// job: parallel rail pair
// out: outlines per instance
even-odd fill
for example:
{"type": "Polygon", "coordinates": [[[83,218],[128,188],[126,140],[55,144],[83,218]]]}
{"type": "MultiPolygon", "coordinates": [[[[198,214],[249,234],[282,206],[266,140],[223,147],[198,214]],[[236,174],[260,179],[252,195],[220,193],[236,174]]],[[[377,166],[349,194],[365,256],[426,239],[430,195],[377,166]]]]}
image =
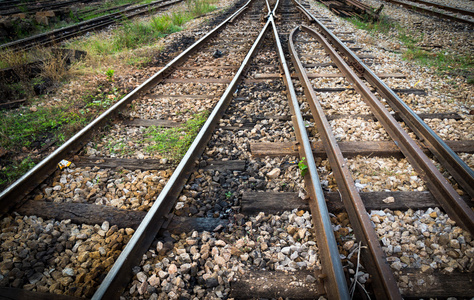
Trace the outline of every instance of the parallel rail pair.
{"type": "Polygon", "coordinates": [[[23,51],[41,46],[44,47],[54,45],[60,42],[74,37],[79,36],[91,31],[95,31],[117,23],[121,21],[150,13],[150,10],[164,8],[181,2],[184,0],[158,0],[151,3],[125,9],[121,11],[81,22],[77,24],[54,30],[44,33],[1,45],[0,46],[0,51],[23,51]]]}
{"type": "Polygon", "coordinates": [[[461,9],[454,7],[439,4],[422,0],[409,0],[410,2],[419,3],[428,6],[434,7],[446,11],[444,12],[436,11],[431,9],[425,8],[418,5],[397,0],[385,0],[387,2],[402,6],[408,9],[430,15],[438,17],[442,19],[451,20],[458,22],[463,23],[470,25],[474,25],[474,21],[471,19],[467,19],[463,18],[453,15],[446,13],[449,12],[459,14],[464,16],[473,17],[474,13],[473,11],[461,9]]]}

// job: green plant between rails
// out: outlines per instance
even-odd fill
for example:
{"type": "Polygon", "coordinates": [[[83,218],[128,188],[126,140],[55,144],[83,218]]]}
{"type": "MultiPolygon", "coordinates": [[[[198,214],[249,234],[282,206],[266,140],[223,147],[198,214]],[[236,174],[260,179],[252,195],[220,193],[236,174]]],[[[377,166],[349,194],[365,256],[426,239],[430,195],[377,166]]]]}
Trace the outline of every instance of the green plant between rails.
{"type": "Polygon", "coordinates": [[[298,167],[300,171],[301,176],[303,176],[303,177],[307,174],[308,170],[308,167],[306,163],[306,159],[304,156],[298,163],[298,167]]]}
{"type": "Polygon", "coordinates": [[[144,149],[148,153],[157,153],[175,162],[179,162],[186,152],[198,133],[201,127],[205,122],[209,114],[208,110],[195,115],[181,126],[172,128],[167,128],[152,126],[144,130],[145,143],[146,142],[150,144],[144,149]]]}

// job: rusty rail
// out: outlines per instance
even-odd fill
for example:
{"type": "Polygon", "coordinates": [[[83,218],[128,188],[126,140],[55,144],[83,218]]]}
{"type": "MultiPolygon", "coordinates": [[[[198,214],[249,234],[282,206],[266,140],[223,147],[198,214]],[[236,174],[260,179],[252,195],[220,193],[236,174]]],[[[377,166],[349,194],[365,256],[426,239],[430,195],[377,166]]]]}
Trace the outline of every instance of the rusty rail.
{"type": "MultiPolygon", "coordinates": [[[[312,16],[313,20],[327,39],[337,47],[339,51],[345,55],[350,62],[357,70],[361,70],[364,78],[376,88],[408,125],[427,145],[430,150],[463,188],[472,196],[474,192],[474,171],[454,153],[434,131],[425,123],[382,81],[347,47],[331,32],[320,22],[298,3],[300,7],[312,16]]],[[[438,200],[445,211],[461,226],[471,232],[474,232],[474,213],[440,173],[425,154],[418,148],[416,144],[401,127],[398,123],[394,124],[396,127],[392,129],[383,123],[390,122],[396,122],[386,109],[378,100],[371,103],[372,108],[377,109],[376,117],[386,128],[388,132],[396,142],[401,150],[423,179],[432,193],[438,200]]],[[[367,95],[373,95],[367,87],[363,85],[355,86],[367,95]]],[[[308,28],[310,32],[314,31],[308,28]]]]}
{"type": "Polygon", "coordinates": [[[166,65],[166,66],[123,98],[68,140],[61,146],[24,175],[3,191],[0,195],[0,215],[7,213],[9,210],[20,204],[23,198],[51,174],[57,169],[57,164],[63,159],[71,156],[81,149],[89,137],[115,116],[119,112],[135,99],[142,95],[164,79],[173,69],[198,50],[204,43],[208,41],[227,25],[230,21],[240,14],[250,4],[251,0],[249,0],[246,4],[183,52],[166,65]]]}
{"type": "Polygon", "coordinates": [[[443,208],[457,224],[472,233],[474,233],[474,213],[460,196],[443,176],[426,155],[422,151],[416,143],[400,125],[385,107],[363,82],[329,43],[326,39],[320,40],[323,37],[315,31],[308,27],[302,25],[302,29],[319,40],[331,57],[348,81],[352,82],[356,90],[363,96],[364,100],[371,108],[378,121],[383,124],[384,128],[398,146],[407,159],[425,182],[431,192],[437,199],[443,208]]]}
{"type": "Polygon", "coordinates": [[[124,19],[129,19],[149,13],[149,9],[163,8],[184,1],[182,0],[172,0],[168,1],[164,0],[160,0],[142,5],[136,7],[128,8],[122,11],[102,16],[88,20],[69,26],[33,36],[0,45],[0,50],[10,50],[14,51],[27,50],[39,46],[46,46],[53,45],[58,42],[72,38],[90,31],[97,30],[116,23],[124,19]]]}
{"type": "Polygon", "coordinates": [[[474,11],[466,10],[455,7],[444,5],[442,5],[437,3],[421,0],[411,0],[409,1],[414,2],[426,5],[427,6],[435,7],[443,10],[452,12],[468,16],[474,16],[474,11]]]}
{"type": "MultiPolygon", "coordinates": [[[[195,162],[200,156],[204,150],[216,126],[221,118],[224,114],[243,75],[249,66],[251,59],[262,40],[265,33],[271,24],[267,22],[252,46],[234,77],[198,134],[153,205],[125,248],[120,255],[102,283],[91,299],[117,299],[119,291],[121,291],[130,278],[132,267],[140,261],[142,255],[149,247],[165,220],[166,214],[171,210],[188,178],[195,166],[195,162]]],[[[230,16],[229,20],[234,16],[230,16]]]]}
{"type": "Polygon", "coordinates": [[[280,61],[280,65],[283,72],[283,79],[288,90],[287,94],[291,111],[293,116],[292,119],[299,146],[300,157],[304,157],[308,168],[308,172],[305,176],[305,180],[310,196],[309,204],[315,229],[317,233],[318,246],[322,259],[321,261],[323,269],[327,276],[324,281],[327,293],[330,299],[349,299],[349,294],[339,254],[323,192],[320,182],[310,143],[299,107],[297,97],[292,82],[290,73],[287,64],[273,16],[272,14],[269,18],[272,25],[277,51],[280,61]]]}
{"type": "Polygon", "coordinates": [[[360,71],[363,77],[386,99],[393,110],[400,115],[403,120],[427,146],[440,162],[444,168],[448,171],[464,190],[474,199],[474,172],[430,127],[389,87],[371,70],[366,66],[364,62],[360,59],[317,19],[308,12],[305,8],[298,4],[298,7],[306,12],[311,17],[313,22],[318,26],[322,33],[343,54],[356,69],[360,71]]]}
{"type": "Polygon", "coordinates": [[[450,15],[439,12],[421,7],[416,5],[396,0],[384,0],[391,3],[400,5],[411,10],[418,11],[434,16],[444,19],[452,20],[455,21],[468,24],[472,26],[473,24],[474,26],[474,21],[465,19],[450,15]]]}
{"type": "MultiPolygon", "coordinates": [[[[357,238],[368,248],[360,250],[365,263],[364,265],[372,276],[374,282],[373,287],[377,299],[401,299],[401,297],[396,281],[390,268],[386,261],[384,253],[380,245],[378,237],[374,230],[361,198],[355,186],[351,173],[346,164],[342,153],[335,138],[330,125],[318,100],[315,92],[300,60],[296,51],[294,43],[295,35],[300,30],[296,28],[290,33],[289,44],[290,55],[297,74],[302,85],[318,130],[321,135],[322,141],[336,179],[336,182],[352,225],[355,231],[357,238]]],[[[317,37],[320,43],[323,39],[318,33],[317,37]]]]}

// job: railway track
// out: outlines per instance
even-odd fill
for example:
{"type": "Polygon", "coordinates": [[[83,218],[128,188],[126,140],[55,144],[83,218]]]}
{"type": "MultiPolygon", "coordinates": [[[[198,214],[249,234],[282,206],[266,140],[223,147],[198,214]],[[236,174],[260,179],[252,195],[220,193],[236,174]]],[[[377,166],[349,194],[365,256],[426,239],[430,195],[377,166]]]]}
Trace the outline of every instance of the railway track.
{"type": "Polygon", "coordinates": [[[402,6],[408,9],[430,15],[438,17],[442,19],[454,21],[467,24],[473,26],[474,22],[473,18],[474,12],[472,11],[461,9],[454,7],[442,5],[427,1],[419,0],[410,1],[386,0],[386,2],[402,6]],[[428,7],[433,7],[436,9],[431,9],[428,7]]]}
{"type": "MultiPolygon", "coordinates": [[[[403,285],[405,279],[418,283],[428,277],[393,271],[401,259],[388,261],[386,239],[380,239],[372,224],[391,217],[383,209],[426,208],[440,205],[456,223],[472,233],[473,219],[470,198],[461,198],[424,153],[432,152],[466,193],[470,194],[472,171],[400,98],[400,94],[421,92],[414,89],[391,90],[363,61],[375,62],[369,55],[355,57],[353,51],[361,51],[347,32],[330,33],[331,20],[311,13],[309,4],[250,1],[217,28],[205,35],[190,48],[179,54],[156,74],[102,115],[0,195],[3,214],[14,209],[18,214],[5,218],[2,231],[7,239],[16,228],[32,228],[31,237],[52,231],[60,246],[63,227],[71,232],[64,254],[55,254],[57,266],[45,258],[42,266],[49,268],[49,277],[39,264],[33,273],[24,272],[20,264],[10,277],[19,286],[27,280],[26,288],[103,299],[122,297],[153,297],[164,293],[169,297],[289,297],[312,299],[324,294],[333,299],[348,298],[356,292],[362,297],[365,289],[377,299],[455,295],[464,297],[473,291],[467,289],[433,291],[421,285],[411,289],[403,285]],[[358,161],[387,156],[408,157],[397,163],[403,165],[420,187],[420,191],[360,193],[363,185],[351,172],[358,161]],[[180,164],[146,151],[146,126],[158,131],[181,124],[205,110],[212,110],[180,164]],[[383,140],[370,143],[359,137],[352,144],[337,136],[341,122],[366,126],[353,132],[372,132],[374,127],[383,140]],[[119,109],[124,120],[113,123],[110,129],[92,140],[88,137],[117,115],[119,109]],[[55,171],[58,162],[79,152],[72,168],[55,171]],[[45,219],[73,220],[52,222],[43,229],[35,225],[42,221],[35,217],[21,217],[35,214],[45,219]],[[59,285],[38,288],[43,276],[58,281],[59,285]],[[426,144],[421,149],[414,143],[412,130],[426,144]],[[344,100],[332,105],[326,100],[335,93],[344,100]],[[100,247],[92,242],[102,237],[109,246],[100,247]],[[405,199],[422,198],[425,206],[405,199]],[[376,100],[373,90],[387,100],[376,100]],[[123,145],[132,151],[116,151],[123,145]],[[368,122],[351,121],[354,117],[368,122]],[[360,251],[362,262],[355,259],[360,251]],[[70,263],[63,261],[71,254],[70,263]]],[[[16,253],[4,259],[20,262],[30,246],[16,245],[9,240],[2,244],[2,253],[16,253]]],[[[468,286],[472,276],[468,273],[445,276],[429,273],[435,280],[444,280],[456,286],[468,286]]],[[[43,256],[54,255],[55,249],[37,245],[43,256]]],[[[383,78],[398,78],[400,74],[378,73],[383,78]]],[[[18,290],[1,289],[16,296],[22,294],[18,290]]],[[[428,214],[447,217],[438,209],[428,214]]],[[[449,143],[454,149],[462,149],[461,143],[449,143]]],[[[472,143],[467,145],[462,152],[472,152],[472,143]]],[[[405,247],[406,257],[412,259],[409,248],[405,247]]],[[[400,215],[408,222],[410,212],[400,215]]],[[[465,240],[462,250],[469,251],[465,240]]],[[[458,236],[463,231],[456,226],[458,236]]]]}
{"type": "Polygon", "coordinates": [[[147,4],[126,8],[120,11],[84,21],[80,22],[77,24],[54,30],[12,42],[0,45],[0,50],[7,51],[24,51],[40,46],[45,47],[57,44],[62,41],[85,34],[91,31],[95,31],[118,23],[126,19],[130,19],[150,13],[150,10],[159,9],[163,9],[167,7],[181,2],[183,0],[159,0],[147,4]]]}
{"type": "Polygon", "coordinates": [[[69,1],[60,1],[62,2],[55,1],[51,1],[52,3],[47,2],[40,5],[36,4],[32,6],[25,6],[21,8],[18,7],[25,4],[19,2],[14,4],[8,5],[3,3],[0,11],[0,15],[4,16],[9,15],[27,12],[30,13],[45,10],[51,10],[60,8],[70,6],[77,3],[83,3],[94,2],[91,0],[82,1],[74,0],[69,1]]]}

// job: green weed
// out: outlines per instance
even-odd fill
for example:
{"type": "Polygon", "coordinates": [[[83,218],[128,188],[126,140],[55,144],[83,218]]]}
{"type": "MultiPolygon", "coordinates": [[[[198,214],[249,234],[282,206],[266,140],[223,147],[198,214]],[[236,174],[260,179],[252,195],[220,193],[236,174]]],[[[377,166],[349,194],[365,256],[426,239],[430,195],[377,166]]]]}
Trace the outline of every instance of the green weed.
{"type": "Polygon", "coordinates": [[[37,164],[31,157],[27,157],[19,162],[15,161],[10,164],[8,164],[1,169],[0,174],[0,187],[6,186],[8,184],[12,182],[27,172],[37,164]]]}
{"type": "Polygon", "coordinates": [[[402,57],[407,60],[413,60],[425,66],[434,67],[439,72],[443,72],[467,74],[471,73],[474,63],[474,59],[472,56],[466,55],[451,54],[443,52],[430,52],[423,49],[418,45],[423,39],[424,36],[422,32],[412,31],[414,32],[409,31],[398,23],[389,19],[387,16],[382,16],[380,20],[375,23],[371,23],[366,20],[360,20],[356,18],[349,19],[357,28],[369,31],[370,32],[379,32],[390,37],[398,39],[403,45],[405,49],[402,54],[402,57]]]}
{"type": "Polygon", "coordinates": [[[301,176],[303,176],[304,177],[308,171],[308,166],[306,164],[306,160],[304,156],[298,163],[298,165],[300,172],[301,176]]]}
{"type": "Polygon", "coordinates": [[[160,34],[169,34],[175,32],[182,30],[181,29],[178,25],[174,23],[174,20],[177,19],[180,21],[182,20],[178,18],[172,18],[170,15],[166,14],[161,16],[152,18],[152,25],[156,32],[160,34]]]}
{"type": "Polygon", "coordinates": [[[108,81],[112,82],[113,80],[114,72],[116,72],[112,69],[108,69],[106,72],[106,74],[108,81]]]}
{"type": "MultiPolygon", "coordinates": [[[[24,108],[8,111],[1,111],[2,117],[2,122],[0,122],[0,147],[8,151],[22,153],[42,148],[44,145],[45,141],[55,141],[62,143],[76,132],[83,127],[104,110],[114,103],[123,93],[113,88],[109,93],[99,93],[93,96],[85,97],[82,100],[75,103],[66,102],[62,103],[57,106],[34,106],[34,109],[24,108]],[[82,104],[83,108],[77,109],[82,104]]],[[[0,187],[15,180],[35,164],[32,159],[19,162],[9,161],[7,165],[0,169],[0,187]]]]}
{"type": "Polygon", "coordinates": [[[438,71],[443,72],[453,72],[454,70],[458,70],[467,71],[472,70],[474,63],[474,57],[467,55],[462,55],[443,53],[442,52],[438,53],[429,52],[419,48],[415,48],[406,50],[403,54],[402,57],[407,60],[413,60],[423,65],[431,67],[435,67],[438,71]]]}
{"type": "Polygon", "coordinates": [[[391,21],[387,16],[383,15],[382,14],[377,22],[373,22],[370,20],[366,18],[367,19],[362,19],[355,17],[354,17],[347,19],[352,23],[359,29],[376,32],[380,32],[386,34],[388,34],[392,28],[396,27],[396,24],[391,21]]]}
{"type": "Polygon", "coordinates": [[[199,16],[215,10],[215,6],[211,5],[211,1],[207,0],[187,0],[186,2],[188,7],[188,11],[194,16],[199,16]]]}
{"type": "Polygon", "coordinates": [[[175,161],[179,161],[184,155],[193,141],[202,126],[206,120],[209,112],[205,111],[195,115],[194,117],[179,127],[165,129],[161,127],[152,126],[146,129],[144,133],[145,139],[150,145],[146,147],[145,151],[148,153],[157,153],[162,155],[162,156],[175,161]]]}

